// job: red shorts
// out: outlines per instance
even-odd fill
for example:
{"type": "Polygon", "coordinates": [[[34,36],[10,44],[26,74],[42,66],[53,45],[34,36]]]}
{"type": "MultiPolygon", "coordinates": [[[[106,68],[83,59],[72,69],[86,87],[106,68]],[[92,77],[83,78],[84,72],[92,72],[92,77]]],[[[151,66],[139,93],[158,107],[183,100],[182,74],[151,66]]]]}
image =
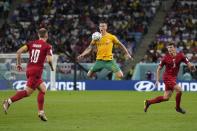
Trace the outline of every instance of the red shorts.
{"type": "Polygon", "coordinates": [[[39,85],[43,82],[42,77],[42,70],[36,68],[32,68],[28,69],[28,67],[26,73],[27,78],[27,82],[26,86],[30,87],[31,88],[34,90],[37,88],[38,88],[39,85]]]}
{"type": "Polygon", "coordinates": [[[172,77],[168,77],[163,79],[165,86],[165,91],[171,90],[172,92],[174,89],[175,84],[176,86],[176,78],[172,77]]]}

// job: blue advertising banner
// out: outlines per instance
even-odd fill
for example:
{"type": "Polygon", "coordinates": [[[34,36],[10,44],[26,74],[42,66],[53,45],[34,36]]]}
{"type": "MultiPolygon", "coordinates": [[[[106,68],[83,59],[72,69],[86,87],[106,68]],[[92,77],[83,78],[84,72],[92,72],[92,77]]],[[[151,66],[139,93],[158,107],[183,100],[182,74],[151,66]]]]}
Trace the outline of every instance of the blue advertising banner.
{"type": "MultiPolygon", "coordinates": [[[[154,83],[156,82],[152,81],[148,81],[130,80],[115,81],[105,80],[89,80],[85,81],[78,81],[76,85],[77,90],[124,90],[143,91],[163,91],[165,87],[164,83],[162,82],[161,81],[157,88],[154,83]]],[[[24,89],[26,85],[26,81],[24,80],[20,80],[18,81],[0,81],[1,82],[0,86],[0,90],[12,89],[19,90],[24,89]]],[[[197,81],[177,81],[177,83],[181,86],[183,91],[197,91],[197,81]]],[[[55,89],[56,90],[66,90],[71,91],[69,90],[74,90],[74,83],[71,81],[58,81],[60,82],[56,82],[55,89]]],[[[47,89],[49,90],[53,89],[50,86],[50,82],[45,82],[47,89]]]]}
{"type": "Polygon", "coordinates": [[[3,90],[12,89],[12,84],[13,82],[5,80],[0,80],[0,90],[3,90]],[[9,87],[10,87],[10,88],[9,89],[9,87]]]}

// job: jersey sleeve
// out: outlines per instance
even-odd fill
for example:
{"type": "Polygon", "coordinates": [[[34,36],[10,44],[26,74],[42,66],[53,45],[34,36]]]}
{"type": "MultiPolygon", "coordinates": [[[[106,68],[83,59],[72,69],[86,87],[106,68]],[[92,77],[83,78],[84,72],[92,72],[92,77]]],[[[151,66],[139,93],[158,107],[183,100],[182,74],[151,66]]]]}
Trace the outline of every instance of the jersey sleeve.
{"type": "Polygon", "coordinates": [[[113,38],[113,43],[116,44],[120,44],[120,42],[117,37],[113,35],[112,40],[113,38]]]}
{"type": "Polygon", "coordinates": [[[53,55],[52,46],[48,46],[47,55],[53,56],[51,55],[53,55]]]}
{"type": "Polygon", "coordinates": [[[181,58],[182,56],[182,62],[184,62],[186,64],[190,63],[189,62],[188,58],[182,53],[181,58]]]}
{"type": "Polygon", "coordinates": [[[27,46],[28,50],[29,51],[31,43],[32,42],[29,42],[27,43],[23,46],[27,46]]]}

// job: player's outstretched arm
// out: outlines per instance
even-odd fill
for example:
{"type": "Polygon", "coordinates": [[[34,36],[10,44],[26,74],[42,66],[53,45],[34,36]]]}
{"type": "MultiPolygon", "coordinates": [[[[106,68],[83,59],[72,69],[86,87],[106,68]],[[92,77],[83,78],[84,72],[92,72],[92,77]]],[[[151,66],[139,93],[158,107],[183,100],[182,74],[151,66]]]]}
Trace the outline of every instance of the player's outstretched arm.
{"type": "Polygon", "coordinates": [[[119,43],[120,48],[124,51],[125,55],[126,58],[129,59],[133,59],[124,45],[120,42],[119,43]]]}
{"type": "Polygon", "coordinates": [[[52,61],[52,56],[51,55],[47,55],[47,61],[52,71],[54,71],[54,69],[52,61]]]}
{"type": "Polygon", "coordinates": [[[25,44],[24,46],[23,46],[19,49],[17,50],[16,55],[16,61],[17,59],[16,63],[16,67],[18,71],[21,71],[22,70],[21,63],[21,54],[25,52],[27,52],[28,48],[25,44]]]}
{"type": "Polygon", "coordinates": [[[80,54],[77,58],[79,60],[83,58],[83,57],[87,55],[93,50],[94,46],[95,45],[91,44],[84,50],[84,52],[80,54]]]}

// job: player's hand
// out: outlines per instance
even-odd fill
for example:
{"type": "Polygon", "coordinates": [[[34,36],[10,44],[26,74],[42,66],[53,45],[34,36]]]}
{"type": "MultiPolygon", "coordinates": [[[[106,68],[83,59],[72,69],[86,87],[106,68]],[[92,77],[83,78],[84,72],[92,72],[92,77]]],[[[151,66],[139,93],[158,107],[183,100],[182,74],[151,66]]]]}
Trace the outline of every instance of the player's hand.
{"type": "Polygon", "coordinates": [[[159,83],[159,81],[156,81],[155,84],[156,87],[158,87],[159,83]]]}
{"type": "Polygon", "coordinates": [[[79,55],[77,58],[77,60],[81,60],[84,56],[83,55],[79,55]]]}
{"type": "Polygon", "coordinates": [[[195,72],[196,70],[195,66],[193,64],[190,68],[191,72],[195,72]]]}
{"type": "Polygon", "coordinates": [[[22,71],[22,69],[21,65],[16,65],[16,68],[18,72],[22,71]]]}

